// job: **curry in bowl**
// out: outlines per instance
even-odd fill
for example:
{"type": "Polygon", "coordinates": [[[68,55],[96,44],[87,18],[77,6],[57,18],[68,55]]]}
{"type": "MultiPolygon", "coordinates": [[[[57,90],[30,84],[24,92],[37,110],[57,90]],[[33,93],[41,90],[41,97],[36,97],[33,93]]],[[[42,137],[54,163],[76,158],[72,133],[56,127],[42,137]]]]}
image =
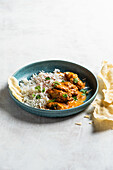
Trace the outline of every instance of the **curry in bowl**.
{"type": "Polygon", "coordinates": [[[12,93],[16,99],[20,101],[29,106],[31,106],[35,108],[51,110],[61,110],[73,108],[83,104],[86,99],[87,95],[91,90],[87,89],[90,87],[85,87],[86,83],[81,80],[80,79],[76,73],[70,72],[60,72],[60,70],[59,69],[55,69],[52,74],[51,72],[47,73],[43,71],[42,71],[38,74],[33,74],[31,78],[30,79],[24,78],[19,83],[15,77],[10,77],[8,81],[9,87],[12,92],[12,93]]]}

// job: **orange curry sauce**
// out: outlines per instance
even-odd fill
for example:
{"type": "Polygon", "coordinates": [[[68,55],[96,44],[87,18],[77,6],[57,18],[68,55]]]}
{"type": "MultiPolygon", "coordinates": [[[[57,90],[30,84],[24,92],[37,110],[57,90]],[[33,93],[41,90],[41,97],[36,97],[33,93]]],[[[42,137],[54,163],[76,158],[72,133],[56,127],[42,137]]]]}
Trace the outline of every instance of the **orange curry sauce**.
{"type": "Polygon", "coordinates": [[[47,109],[57,110],[61,110],[73,108],[78,106],[82,104],[86,99],[86,90],[84,90],[85,86],[85,83],[81,81],[78,77],[78,75],[71,72],[67,72],[69,73],[64,73],[65,77],[65,81],[61,82],[56,82],[56,84],[53,84],[53,88],[48,89],[47,93],[48,93],[51,100],[47,103],[47,109]]]}

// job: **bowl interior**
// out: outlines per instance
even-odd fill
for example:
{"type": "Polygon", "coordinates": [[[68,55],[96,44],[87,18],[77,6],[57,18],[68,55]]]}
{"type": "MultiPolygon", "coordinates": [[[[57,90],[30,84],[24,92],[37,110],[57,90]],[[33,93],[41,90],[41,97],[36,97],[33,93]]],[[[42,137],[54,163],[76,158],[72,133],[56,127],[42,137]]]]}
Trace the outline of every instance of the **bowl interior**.
{"type": "Polygon", "coordinates": [[[20,81],[24,78],[30,79],[33,74],[36,73],[38,74],[39,72],[43,70],[43,71],[48,72],[53,72],[55,68],[60,69],[61,72],[65,72],[67,71],[76,73],[83,82],[86,82],[86,86],[89,87],[88,90],[92,89],[92,91],[87,95],[87,99],[85,101],[89,100],[94,94],[97,88],[97,81],[93,74],[87,69],[81,66],[74,63],[64,61],[54,60],[52,61],[46,61],[34,63],[24,67],[15,73],[14,74],[13,76],[19,81],[20,81]]]}

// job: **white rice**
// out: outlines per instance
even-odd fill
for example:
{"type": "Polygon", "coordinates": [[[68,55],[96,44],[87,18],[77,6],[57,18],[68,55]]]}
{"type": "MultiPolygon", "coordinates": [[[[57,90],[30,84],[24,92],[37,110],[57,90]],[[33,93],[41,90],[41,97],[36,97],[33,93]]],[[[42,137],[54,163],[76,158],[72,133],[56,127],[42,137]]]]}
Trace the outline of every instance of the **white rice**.
{"type": "Polygon", "coordinates": [[[49,72],[51,73],[46,73],[43,71],[42,71],[37,75],[38,74],[33,74],[33,75],[30,80],[27,80],[26,78],[22,80],[22,82],[20,84],[21,90],[22,95],[23,93],[24,99],[24,103],[31,106],[36,108],[45,109],[48,101],[50,100],[48,96],[47,90],[52,87],[52,86],[55,81],[60,82],[65,81],[64,73],[61,73],[59,69],[55,69],[53,73],[49,72]],[[35,89],[38,86],[40,86],[40,91],[39,91],[35,89]],[[50,80],[47,80],[44,78],[49,77],[50,77],[50,80]],[[40,97],[40,99],[37,99],[36,96],[39,95],[40,97]],[[45,87],[45,91],[43,92],[42,92],[44,89],[45,87]]]}

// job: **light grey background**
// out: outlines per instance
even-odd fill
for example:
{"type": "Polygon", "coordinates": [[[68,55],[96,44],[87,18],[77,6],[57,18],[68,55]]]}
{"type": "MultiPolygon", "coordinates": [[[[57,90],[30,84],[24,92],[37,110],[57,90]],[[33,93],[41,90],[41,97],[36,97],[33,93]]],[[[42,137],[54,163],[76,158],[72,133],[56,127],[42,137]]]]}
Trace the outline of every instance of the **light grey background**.
{"type": "Polygon", "coordinates": [[[37,61],[51,59],[59,59],[71,61],[82,65],[88,68],[97,75],[100,70],[102,60],[107,60],[113,63],[113,9],[112,0],[64,0],[0,0],[0,73],[1,77],[0,82],[0,170],[96,170],[113,170],[113,131],[111,130],[98,133],[94,133],[93,130],[92,125],[89,124],[89,120],[84,118],[85,114],[92,112],[93,108],[91,106],[86,110],[78,115],[60,119],[44,118],[29,114],[18,107],[9,96],[7,88],[7,82],[8,76],[12,75],[16,70],[30,63],[37,61]],[[75,125],[75,122],[82,122],[82,126],[75,125]]]}

